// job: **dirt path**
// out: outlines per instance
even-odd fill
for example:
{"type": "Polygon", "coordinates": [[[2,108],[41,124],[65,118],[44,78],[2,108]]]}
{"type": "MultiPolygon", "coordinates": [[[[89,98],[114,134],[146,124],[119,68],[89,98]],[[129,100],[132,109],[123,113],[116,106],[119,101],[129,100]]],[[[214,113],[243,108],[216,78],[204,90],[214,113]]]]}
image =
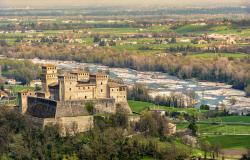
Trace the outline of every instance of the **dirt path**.
{"type": "Polygon", "coordinates": [[[242,155],[247,153],[247,150],[245,149],[223,149],[222,152],[225,156],[225,157],[234,159],[235,158],[240,158],[242,155]]]}

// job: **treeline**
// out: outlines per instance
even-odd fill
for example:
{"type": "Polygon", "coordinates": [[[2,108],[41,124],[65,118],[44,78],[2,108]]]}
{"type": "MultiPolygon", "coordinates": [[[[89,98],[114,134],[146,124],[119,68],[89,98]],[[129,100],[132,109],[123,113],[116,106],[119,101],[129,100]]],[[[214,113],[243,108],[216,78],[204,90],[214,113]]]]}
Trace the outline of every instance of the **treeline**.
{"type": "Polygon", "coordinates": [[[129,89],[128,94],[128,99],[133,100],[146,102],[150,102],[155,104],[158,105],[164,106],[181,108],[192,107],[194,106],[195,94],[194,92],[190,92],[186,93],[186,96],[180,93],[176,93],[172,92],[169,96],[161,96],[151,97],[149,93],[149,90],[142,85],[144,84],[136,84],[135,86],[129,89]]]}
{"type": "Polygon", "coordinates": [[[41,71],[40,67],[27,60],[22,61],[5,59],[0,59],[0,64],[2,71],[2,75],[8,78],[13,78],[25,84],[39,77],[41,72],[41,71]]]}
{"type": "Polygon", "coordinates": [[[88,132],[79,134],[72,136],[66,135],[64,138],[59,135],[60,126],[47,126],[42,130],[22,115],[13,110],[9,110],[1,108],[0,111],[0,159],[10,160],[15,159],[23,160],[36,159],[45,160],[49,159],[58,160],[62,159],[87,160],[105,160],[109,159],[130,160],[139,160],[146,156],[161,160],[172,160],[176,159],[181,160],[189,158],[191,153],[191,148],[179,143],[175,146],[174,139],[168,138],[155,138],[160,136],[164,128],[163,124],[164,121],[161,116],[149,114],[143,115],[141,119],[136,126],[131,127],[146,134],[139,135],[133,134],[129,135],[128,117],[122,112],[116,114],[106,118],[102,117],[96,118],[94,128],[88,132]]]}
{"type": "Polygon", "coordinates": [[[47,30],[68,30],[93,28],[125,28],[132,27],[131,24],[125,23],[108,23],[104,24],[100,23],[93,24],[85,23],[52,23],[44,22],[46,23],[28,22],[22,22],[18,24],[12,23],[0,25],[0,30],[9,31],[22,30],[20,31],[31,30],[36,30],[40,31],[47,30]]]}
{"type": "Polygon", "coordinates": [[[82,46],[74,46],[62,44],[55,44],[51,45],[46,45],[27,46],[23,47],[19,46],[9,47],[0,47],[0,53],[9,57],[35,58],[63,60],[73,60],[79,62],[98,63],[106,65],[110,67],[125,67],[142,71],[155,71],[167,73],[171,75],[177,76],[184,79],[196,78],[200,80],[214,81],[219,82],[224,82],[233,85],[233,87],[242,90],[247,89],[250,84],[250,60],[247,58],[235,58],[216,57],[212,59],[207,59],[194,57],[182,56],[177,56],[170,54],[168,54],[161,56],[145,54],[139,54],[135,52],[131,52],[125,51],[117,52],[110,48],[98,48],[90,49],[86,47],[82,46]]]}

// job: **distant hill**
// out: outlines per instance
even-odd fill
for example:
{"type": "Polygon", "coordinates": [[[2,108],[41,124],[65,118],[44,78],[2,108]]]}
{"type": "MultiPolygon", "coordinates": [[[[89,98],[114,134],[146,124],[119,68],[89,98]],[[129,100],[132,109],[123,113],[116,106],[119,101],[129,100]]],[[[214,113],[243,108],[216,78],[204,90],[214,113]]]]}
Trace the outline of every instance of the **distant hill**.
{"type": "Polygon", "coordinates": [[[76,15],[93,16],[115,16],[113,15],[120,16],[139,16],[150,15],[154,16],[161,15],[159,16],[166,15],[186,15],[199,14],[203,15],[208,14],[212,15],[221,14],[246,14],[250,12],[250,7],[234,7],[212,8],[160,8],[162,9],[152,8],[136,9],[116,8],[112,7],[106,8],[101,7],[91,8],[83,8],[61,9],[38,9],[22,8],[18,9],[12,8],[4,8],[0,9],[0,16],[54,16],[72,16],[76,15]]]}

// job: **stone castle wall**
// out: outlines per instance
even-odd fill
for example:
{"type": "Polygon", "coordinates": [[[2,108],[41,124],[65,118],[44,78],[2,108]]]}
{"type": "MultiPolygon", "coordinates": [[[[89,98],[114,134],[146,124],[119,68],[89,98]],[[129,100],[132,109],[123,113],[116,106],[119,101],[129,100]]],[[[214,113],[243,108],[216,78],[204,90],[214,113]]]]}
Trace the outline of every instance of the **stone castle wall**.
{"type": "Polygon", "coordinates": [[[68,101],[55,101],[43,98],[33,97],[28,97],[27,100],[28,107],[27,112],[27,114],[40,118],[50,118],[69,117],[84,116],[89,115],[89,114],[86,108],[86,104],[89,103],[93,104],[95,114],[96,113],[115,113],[116,111],[116,107],[115,100],[113,99],[96,99],[88,100],[68,101]]]}
{"type": "Polygon", "coordinates": [[[27,114],[28,114],[35,117],[42,118],[51,118],[55,117],[57,108],[57,102],[55,101],[43,98],[33,97],[27,97],[27,103],[28,107],[27,110],[27,114]]]}
{"type": "Polygon", "coordinates": [[[62,101],[58,102],[57,107],[56,117],[63,117],[82,116],[87,115],[89,114],[85,107],[87,103],[89,103],[93,104],[94,110],[95,112],[100,113],[115,113],[116,109],[115,103],[114,99],[94,99],[90,100],[86,100],[70,101],[62,101]]]}
{"type": "Polygon", "coordinates": [[[38,126],[42,128],[49,125],[58,125],[59,127],[59,131],[62,136],[64,136],[68,134],[71,135],[73,135],[80,132],[84,132],[90,130],[93,126],[94,121],[94,117],[92,116],[85,116],[69,117],[51,118],[41,118],[30,116],[28,116],[28,119],[35,123],[38,126]]]}

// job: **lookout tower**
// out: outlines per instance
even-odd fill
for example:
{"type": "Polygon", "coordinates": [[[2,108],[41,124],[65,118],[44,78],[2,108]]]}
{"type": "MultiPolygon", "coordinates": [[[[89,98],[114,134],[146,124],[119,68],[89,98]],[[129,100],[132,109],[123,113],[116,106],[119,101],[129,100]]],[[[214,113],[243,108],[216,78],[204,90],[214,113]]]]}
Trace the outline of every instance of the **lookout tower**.
{"type": "Polygon", "coordinates": [[[45,94],[45,97],[48,98],[50,97],[49,87],[48,86],[54,83],[57,83],[58,81],[57,71],[57,67],[55,65],[49,64],[45,64],[47,65],[43,65],[42,68],[41,81],[42,79],[42,88],[45,94]]]}

